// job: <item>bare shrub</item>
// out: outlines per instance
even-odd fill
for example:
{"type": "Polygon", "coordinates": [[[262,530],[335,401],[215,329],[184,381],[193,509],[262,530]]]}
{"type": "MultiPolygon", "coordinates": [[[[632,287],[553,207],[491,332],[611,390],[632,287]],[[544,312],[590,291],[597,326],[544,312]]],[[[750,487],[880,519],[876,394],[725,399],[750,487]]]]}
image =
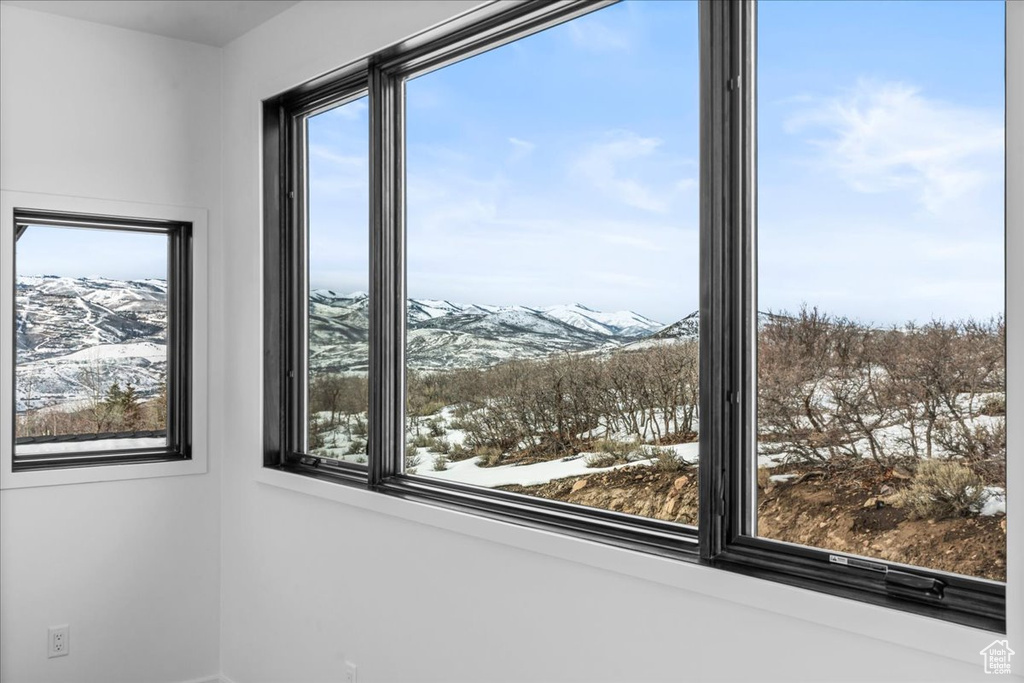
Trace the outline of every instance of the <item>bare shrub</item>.
{"type": "Polygon", "coordinates": [[[475,449],[475,453],[480,459],[477,465],[484,467],[492,467],[501,465],[504,458],[504,454],[500,449],[490,446],[483,446],[475,449]]]}
{"type": "Polygon", "coordinates": [[[421,464],[421,457],[415,453],[406,453],[404,460],[404,468],[406,473],[415,473],[415,469],[421,464]]]}
{"type": "Polygon", "coordinates": [[[896,506],[905,509],[912,518],[936,520],[967,516],[978,509],[984,501],[984,491],[981,480],[971,468],[959,462],[949,461],[925,460],[919,464],[914,479],[909,487],[898,492],[893,501],[896,506]]]}
{"type": "Polygon", "coordinates": [[[636,440],[621,441],[613,439],[603,439],[594,443],[592,447],[596,452],[613,456],[625,462],[634,460],[639,445],[636,440]]]}
{"type": "Polygon", "coordinates": [[[429,437],[429,441],[428,450],[433,452],[448,455],[451,450],[451,445],[449,441],[443,438],[429,437]]]}
{"type": "Polygon", "coordinates": [[[1006,448],[1006,420],[993,421],[991,425],[961,420],[939,420],[936,425],[934,436],[936,443],[949,453],[966,459],[973,462],[979,462],[997,457],[1005,460],[1006,448]]]}
{"type": "Polygon", "coordinates": [[[471,449],[467,448],[461,443],[456,443],[451,445],[449,452],[447,454],[451,461],[459,461],[468,459],[474,457],[475,453],[471,449]]]}
{"type": "Polygon", "coordinates": [[[1005,416],[1006,412],[1006,402],[1005,395],[992,395],[985,398],[982,402],[979,412],[981,415],[992,416],[1005,416]]]}
{"type": "Polygon", "coordinates": [[[596,453],[587,455],[585,461],[588,468],[602,468],[611,467],[621,463],[622,461],[614,455],[599,453],[596,453]]]}
{"type": "Polygon", "coordinates": [[[410,442],[411,446],[415,448],[431,448],[434,444],[434,439],[428,435],[424,434],[415,435],[410,442]]]}
{"type": "Polygon", "coordinates": [[[444,455],[439,455],[433,459],[433,469],[436,471],[444,471],[448,469],[449,459],[444,455]]]}
{"type": "Polygon", "coordinates": [[[433,437],[440,437],[445,435],[446,431],[441,420],[437,419],[428,421],[427,425],[429,434],[433,437]]]}
{"type": "Polygon", "coordinates": [[[596,452],[587,456],[586,461],[588,467],[607,467],[636,461],[642,457],[638,451],[639,445],[636,440],[620,441],[612,439],[603,439],[594,443],[592,447],[596,452]]]}
{"type": "MultiPolygon", "coordinates": [[[[368,383],[365,377],[350,376],[329,373],[312,376],[309,387],[310,412],[330,412],[330,425],[334,426],[342,415],[347,416],[366,412],[368,403],[368,383]]],[[[359,435],[365,437],[365,432],[359,435]]]]}
{"type": "Polygon", "coordinates": [[[687,468],[687,463],[678,458],[674,450],[669,448],[645,446],[643,449],[644,457],[648,458],[652,460],[652,466],[656,471],[663,472],[678,472],[687,468]]]}

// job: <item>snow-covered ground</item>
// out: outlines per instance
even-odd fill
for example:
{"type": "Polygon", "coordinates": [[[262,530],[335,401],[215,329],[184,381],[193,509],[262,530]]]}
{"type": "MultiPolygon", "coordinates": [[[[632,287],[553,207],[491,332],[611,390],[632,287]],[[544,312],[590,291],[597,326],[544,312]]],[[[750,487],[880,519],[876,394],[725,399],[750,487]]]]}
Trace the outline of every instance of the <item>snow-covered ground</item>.
{"type": "Polygon", "coordinates": [[[522,465],[502,465],[494,467],[482,467],[478,465],[480,458],[476,457],[456,462],[450,462],[445,471],[435,471],[429,456],[425,460],[424,464],[415,468],[415,475],[485,487],[494,487],[510,485],[532,486],[546,484],[554,480],[567,477],[575,477],[622,468],[649,464],[650,460],[641,460],[630,463],[600,468],[588,467],[585,456],[579,455],[562,459],[522,465]]]}
{"type": "Polygon", "coordinates": [[[148,342],[136,342],[138,343],[104,344],[94,346],[61,356],[59,360],[63,362],[85,362],[119,360],[130,358],[143,358],[153,362],[167,361],[167,346],[148,342]]]}
{"type": "Polygon", "coordinates": [[[985,516],[1006,515],[1006,492],[1004,488],[990,486],[985,488],[985,496],[984,501],[979,511],[980,515],[985,516]]]}
{"type": "Polygon", "coordinates": [[[18,444],[15,448],[15,455],[22,456],[55,453],[71,453],[80,452],[84,453],[117,449],[162,448],[166,446],[167,442],[165,437],[148,437],[146,438],[134,438],[94,440],[71,442],[53,442],[33,444],[18,444]]]}
{"type": "MultiPolygon", "coordinates": [[[[477,456],[457,461],[448,460],[445,470],[435,470],[435,460],[447,456],[428,447],[414,447],[408,444],[406,452],[408,472],[415,475],[487,487],[514,485],[528,486],[545,484],[560,478],[582,476],[626,467],[649,466],[655,461],[639,452],[635,461],[604,467],[589,467],[589,462],[603,454],[595,452],[583,452],[568,457],[528,464],[514,464],[489,467],[480,466],[481,458],[477,456]]],[[[350,435],[344,424],[320,432],[327,446],[314,451],[319,455],[357,463],[366,463],[365,436],[350,435]],[[353,442],[363,447],[360,453],[350,453],[353,442]]],[[[448,406],[434,415],[411,419],[409,434],[410,440],[418,434],[429,435],[432,423],[443,434],[439,437],[451,446],[465,446],[467,435],[463,430],[452,428],[449,424],[455,419],[453,406],[448,406]]],[[[671,452],[682,462],[696,464],[698,460],[698,444],[694,442],[657,447],[671,452]]],[[[326,423],[330,417],[329,413],[321,413],[316,417],[326,423]]],[[[366,416],[357,416],[362,421],[366,416]]]]}

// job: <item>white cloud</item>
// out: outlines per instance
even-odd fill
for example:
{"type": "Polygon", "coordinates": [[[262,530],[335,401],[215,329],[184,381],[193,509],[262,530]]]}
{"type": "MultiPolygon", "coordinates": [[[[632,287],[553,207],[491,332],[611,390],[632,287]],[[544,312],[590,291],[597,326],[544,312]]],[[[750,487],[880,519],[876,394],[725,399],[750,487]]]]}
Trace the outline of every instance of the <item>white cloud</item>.
{"type": "Polygon", "coordinates": [[[658,191],[634,177],[624,177],[619,167],[633,160],[650,158],[663,143],[660,139],[640,136],[630,131],[616,131],[606,135],[604,140],[589,147],[573,164],[573,170],[609,196],[630,206],[655,213],[667,213],[671,197],[670,193],[658,191]]]}
{"type": "Polygon", "coordinates": [[[508,140],[513,149],[511,156],[511,160],[516,161],[524,158],[532,153],[536,147],[535,143],[514,137],[509,137],[508,140]]]}
{"type": "Polygon", "coordinates": [[[829,137],[811,140],[822,152],[821,162],[836,171],[851,188],[864,193],[907,191],[932,214],[941,214],[956,201],[1000,178],[1003,146],[1003,125],[999,111],[953,104],[925,97],[919,89],[902,83],[862,81],[835,98],[800,98],[807,108],[788,119],[786,129],[791,133],[820,130],[830,133],[829,137]]]}
{"type": "Polygon", "coordinates": [[[662,248],[653,240],[648,238],[630,234],[623,232],[612,232],[599,235],[599,239],[605,243],[610,245],[650,251],[657,251],[662,248]]]}
{"type": "Polygon", "coordinates": [[[310,155],[344,167],[360,167],[365,168],[367,165],[367,155],[345,155],[339,154],[328,147],[323,145],[312,144],[308,147],[310,155]]]}
{"type": "Polygon", "coordinates": [[[676,182],[675,189],[679,192],[686,192],[697,188],[698,184],[697,180],[693,178],[685,178],[676,182]]]}
{"type": "Polygon", "coordinates": [[[597,51],[624,50],[630,46],[630,41],[625,33],[602,22],[593,17],[588,17],[583,20],[577,20],[568,24],[568,34],[573,44],[577,47],[588,50],[597,51]]]}

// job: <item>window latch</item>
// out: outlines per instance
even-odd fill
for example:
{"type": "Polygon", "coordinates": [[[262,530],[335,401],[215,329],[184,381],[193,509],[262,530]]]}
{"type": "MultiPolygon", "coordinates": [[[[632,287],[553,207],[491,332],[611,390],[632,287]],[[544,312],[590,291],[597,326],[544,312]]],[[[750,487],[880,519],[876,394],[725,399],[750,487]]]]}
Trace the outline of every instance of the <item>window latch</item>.
{"type": "Polygon", "coordinates": [[[727,84],[727,89],[730,91],[734,91],[739,89],[740,85],[740,76],[735,76],[728,79],[727,84]]]}
{"type": "Polygon", "coordinates": [[[889,569],[885,575],[886,591],[892,595],[910,599],[932,601],[943,600],[945,583],[937,579],[889,569]]]}
{"type": "Polygon", "coordinates": [[[935,578],[894,570],[885,565],[856,558],[852,558],[836,555],[829,555],[829,563],[877,572],[883,574],[886,591],[891,596],[920,601],[937,601],[943,599],[945,583],[935,578]]]}

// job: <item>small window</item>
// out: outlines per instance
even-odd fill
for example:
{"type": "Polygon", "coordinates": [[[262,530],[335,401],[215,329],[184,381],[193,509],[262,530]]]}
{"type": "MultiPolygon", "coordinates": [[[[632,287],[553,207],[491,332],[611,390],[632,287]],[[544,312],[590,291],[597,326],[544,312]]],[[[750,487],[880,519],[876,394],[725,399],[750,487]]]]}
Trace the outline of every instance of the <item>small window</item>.
{"type": "Polygon", "coordinates": [[[22,470],[189,458],[190,356],[187,342],[190,325],[190,225],[185,223],[56,213],[15,209],[14,327],[15,351],[14,470],[22,470]]]}

